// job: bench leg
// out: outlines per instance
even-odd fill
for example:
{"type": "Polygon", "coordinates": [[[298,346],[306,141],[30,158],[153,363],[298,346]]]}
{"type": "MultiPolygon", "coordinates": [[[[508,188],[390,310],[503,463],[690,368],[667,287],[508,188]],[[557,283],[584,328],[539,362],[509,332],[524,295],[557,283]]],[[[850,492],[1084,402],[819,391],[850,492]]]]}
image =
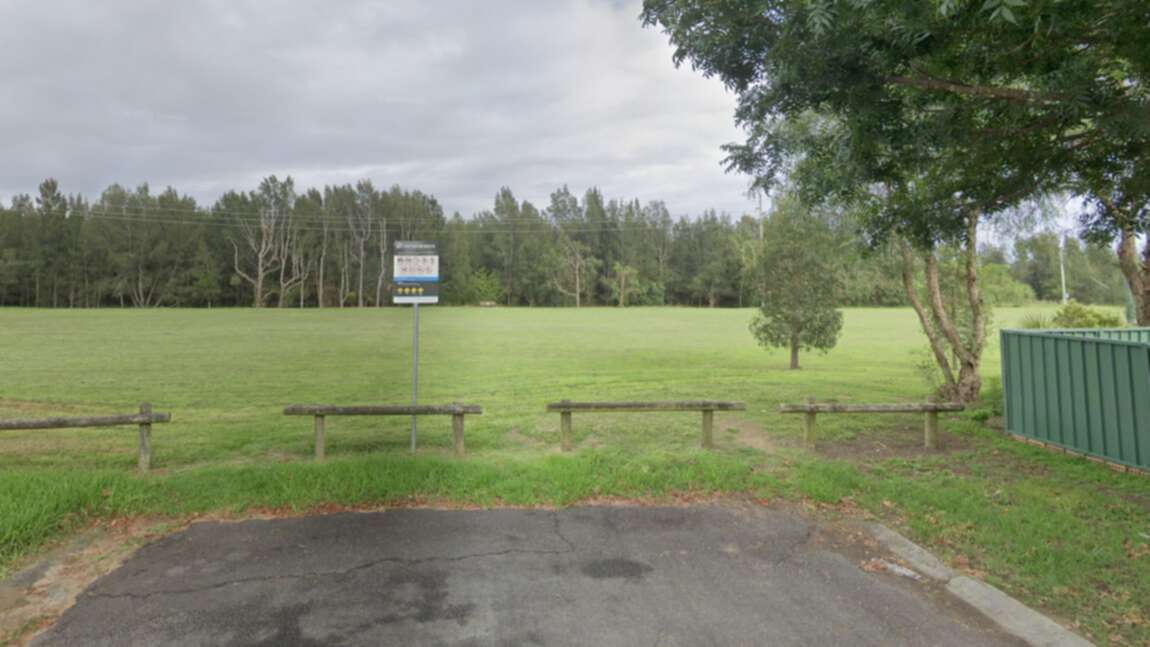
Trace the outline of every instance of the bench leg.
{"type": "MultiPolygon", "coordinates": [[[[151,456],[151,445],[150,441],[151,431],[151,423],[144,423],[139,425],[138,456],[138,469],[141,473],[145,473],[150,470],[151,456]]],[[[140,415],[150,415],[152,412],[152,407],[150,403],[141,403],[139,410],[140,415]]]]}
{"type": "Polygon", "coordinates": [[[568,452],[572,450],[572,441],[571,437],[572,431],[572,415],[570,411],[563,411],[561,414],[561,451],[568,452]]]}
{"type": "Polygon", "coordinates": [[[315,461],[320,462],[325,461],[325,418],[321,414],[314,417],[315,443],[315,461]]]}
{"type": "Polygon", "coordinates": [[[928,411],[925,413],[924,432],[924,447],[931,450],[939,448],[939,434],[938,411],[928,411]]]}
{"type": "Polygon", "coordinates": [[[713,410],[702,410],[702,447],[705,449],[713,449],[713,410]]]}
{"type": "Polygon", "coordinates": [[[464,435],[464,414],[453,414],[452,418],[453,436],[453,447],[455,456],[463,456],[465,452],[464,435]]]}
{"type": "Polygon", "coordinates": [[[804,442],[807,448],[813,450],[816,446],[816,413],[807,411],[804,415],[804,442]]]}

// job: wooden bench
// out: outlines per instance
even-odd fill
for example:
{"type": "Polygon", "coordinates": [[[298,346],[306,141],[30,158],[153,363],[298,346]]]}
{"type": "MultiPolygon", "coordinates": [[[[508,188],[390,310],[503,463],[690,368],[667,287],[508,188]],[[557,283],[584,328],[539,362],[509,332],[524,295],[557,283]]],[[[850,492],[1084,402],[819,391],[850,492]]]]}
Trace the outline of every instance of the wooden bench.
{"type": "Polygon", "coordinates": [[[483,414],[479,405],[448,404],[450,405],[365,405],[347,406],[325,405],[291,405],[284,408],[284,415],[307,415],[314,416],[315,432],[315,460],[322,462],[325,458],[325,416],[382,416],[401,415],[405,416],[426,415],[451,415],[453,424],[453,450],[456,455],[463,455],[465,451],[464,440],[464,416],[483,414]]]}
{"type": "Polygon", "coordinates": [[[138,425],[138,468],[140,472],[149,472],[151,462],[151,424],[170,422],[170,413],[153,413],[151,403],[141,403],[137,414],[78,417],[62,417],[34,419],[0,420],[0,430],[25,430],[79,428],[133,425],[138,425]]]}
{"type": "Polygon", "coordinates": [[[815,448],[815,422],[817,413],[924,413],[924,448],[931,449],[938,449],[938,413],[963,411],[964,405],[960,403],[932,403],[888,404],[862,404],[816,403],[812,401],[804,404],[780,404],[779,412],[785,414],[804,413],[804,441],[809,448],[815,448]]]}
{"type": "Polygon", "coordinates": [[[604,413],[629,412],[672,412],[695,411],[702,412],[702,447],[708,449],[713,448],[713,415],[715,411],[741,411],[747,409],[744,402],[715,401],[709,400],[630,402],[573,402],[565,400],[547,404],[547,411],[561,413],[561,446],[563,451],[571,451],[572,413],[577,411],[583,413],[595,412],[604,413]]]}

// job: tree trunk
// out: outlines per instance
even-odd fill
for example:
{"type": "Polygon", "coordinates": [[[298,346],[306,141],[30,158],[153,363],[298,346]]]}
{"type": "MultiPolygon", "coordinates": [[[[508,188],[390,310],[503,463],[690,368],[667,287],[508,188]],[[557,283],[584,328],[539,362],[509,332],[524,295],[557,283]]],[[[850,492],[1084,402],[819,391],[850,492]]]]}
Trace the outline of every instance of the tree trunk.
{"type": "Polygon", "coordinates": [[[387,270],[386,258],[387,244],[388,240],[386,227],[381,226],[381,230],[378,248],[379,254],[379,270],[377,278],[375,305],[378,307],[383,307],[383,292],[386,280],[387,270]]]}
{"type": "Polygon", "coordinates": [[[307,282],[306,278],[300,278],[298,286],[299,286],[299,308],[300,310],[304,309],[304,304],[307,299],[307,282]]]}
{"type": "Polygon", "coordinates": [[[981,377],[980,372],[981,356],[985,343],[986,332],[982,298],[978,283],[977,232],[979,213],[971,210],[967,216],[967,236],[965,254],[965,280],[966,294],[971,313],[973,336],[961,367],[958,381],[960,402],[973,402],[978,400],[981,389],[981,377]]]}
{"type": "Polygon", "coordinates": [[[1142,288],[1141,299],[1135,302],[1141,305],[1139,305],[1136,317],[1140,326],[1150,326],[1150,240],[1147,240],[1144,247],[1141,278],[1142,288]]]}
{"type": "Polygon", "coordinates": [[[1150,326],[1150,241],[1147,242],[1140,262],[1138,255],[1136,235],[1132,228],[1127,227],[1122,230],[1117,251],[1120,267],[1134,300],[1136,321],[1139,326],[1150,326]]]}
{"type": "MultiPolygon", "coordinates": [[[[965,344],[945,307],[942,297],[936,258],[932,252],[926,255],[926,273],[929,301],[934,317],[956,356],[959,368],[955,383],[955,391],[951,396],[963,402],[971,402],[977,399],[981,384],[981,379],[978,373],[981,349],[977,340],[980,333],[976,332],[969,348],[965,344]]],[[[968,293],[972,283],[976,286],[976,274],[972,276],[968,267],[966,280],[968,293]]],[[[972,318],[976,331],[980,326],[980,313],[972,311],[972,318]]]]}
{"type": "Polygon", "coordinates": [[[365,267],[366,263],[364,239],[360,239],[358,246],[358,271],[357,294],[357,307],[361,308],[365,306],[364,291],[364,285],[365,267]]]}
{"type": "Polygon", "coordinates": [[[582,265],[581,258],[576,261],[575,268],[575,303],[577,310],[581,305],[581,300],[582,284],[581,279],[582,265]]]}
{"type": "Polygon", "coordinates": [[[908,299],[916,313],[924,332],[928,339],[931,349],[944,380],[944,390],[948,393],[955,393],[955,380],[952,369],[947,357],[947,350],[944,343],[925,308],[919,299],[914,284],[913,276],[914,272],[914,260],[909,244],[904,240],[900,240],[900,249],[903,259],[902,277],[904,290],[908,299]]]}
{"type": "Polygon", "coordinates": [[[338,303],[340,308],[345,307],[345,297],[347,292],[349,281],[348,267],[349,263],[349,255],[347,245],[345,241],[342,251],[341,257],[342,261],[341,266],[340,285],[338,297],[338,303]]]}
{"type": "Polygon", "coordinates": [[[799,360],[799,335],[796,333],[792,333],[790,340],[790,364],[789,368],[792,370],[800,369],[799,360]]]}
{"type": "Polygon", "coordinates": [[[316,288],[317,298],[317,308],[324,308],[324,273],[326,261],[326,237],[324,243],[321,249],[317,274],[316,288]]]}
{"type": "Polygon", "coordinates": [[[977,230],[979,214],[971,210],[967,217],[967,234],[963,249],[966,299],[971,315],[972,339],[964,341],[947,310],[942,296],[937,261],[933,249],[925,254],[925,275],[931,318],[927,316],[918,300],[909,276],[910,261],[909,248],[904,244],[904,287],[929,339],[937,363],[944,376],[943,397],[969,403],[977,400],[981,389],[981,377],[979,373],[982,351],[985,344],[985,320],[977,277],[977,230]],[[946,360],[946,347],[941,342],[944,338],[954,355],[958,370],[956,377],[951,364],[946,360]]]}
{"type": "Polygon", "coordinates": [[[263,287],[264,277],[264,271],[262,267],[257,270],[256,279],[253,286],[254,293],[253,306],[257,308],[263,307],[264,303],[263,287]]]}

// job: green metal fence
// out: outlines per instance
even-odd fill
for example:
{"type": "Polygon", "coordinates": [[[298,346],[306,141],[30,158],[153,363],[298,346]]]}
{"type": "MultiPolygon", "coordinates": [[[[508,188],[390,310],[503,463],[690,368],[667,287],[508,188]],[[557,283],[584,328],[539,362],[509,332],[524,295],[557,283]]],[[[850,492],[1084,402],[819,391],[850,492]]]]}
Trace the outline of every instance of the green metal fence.
{"type": "Polygon", "coordinates": [[[1135,329],[1051,330],[1047,331],[1005,330],[1001,332],[1002,374],[1006,429],[1011,433],[1064,447],[1126,465],[1150,470],[1150,328],[1135,329]]]}
{"type": "Polygon", "coordinates": [[[1150,344],[1150,328],[1124,328],[1120,329],[1060,329],[1044,331],[1050,334],[1079,337],[1106,339],[1150,344]]]}

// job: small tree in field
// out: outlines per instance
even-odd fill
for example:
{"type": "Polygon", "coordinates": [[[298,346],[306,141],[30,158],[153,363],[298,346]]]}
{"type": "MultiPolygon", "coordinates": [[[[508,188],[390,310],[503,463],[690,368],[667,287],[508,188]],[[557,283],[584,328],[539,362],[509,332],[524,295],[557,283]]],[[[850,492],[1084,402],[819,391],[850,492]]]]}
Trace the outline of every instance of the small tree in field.
{"type": "Polygon", "coordinates": [[[763,303],[750,325],[751,332],[763,347],[790,347],[790,369],[799,369],[799,350],[817,349],[824,351],[834,347],[842,326],[842,315],[836,308],[839,281],[834,258],[835,239],[827,225],[804,211],[796,203],[785,201],[764,226],[763,270],[763,303]]]}

